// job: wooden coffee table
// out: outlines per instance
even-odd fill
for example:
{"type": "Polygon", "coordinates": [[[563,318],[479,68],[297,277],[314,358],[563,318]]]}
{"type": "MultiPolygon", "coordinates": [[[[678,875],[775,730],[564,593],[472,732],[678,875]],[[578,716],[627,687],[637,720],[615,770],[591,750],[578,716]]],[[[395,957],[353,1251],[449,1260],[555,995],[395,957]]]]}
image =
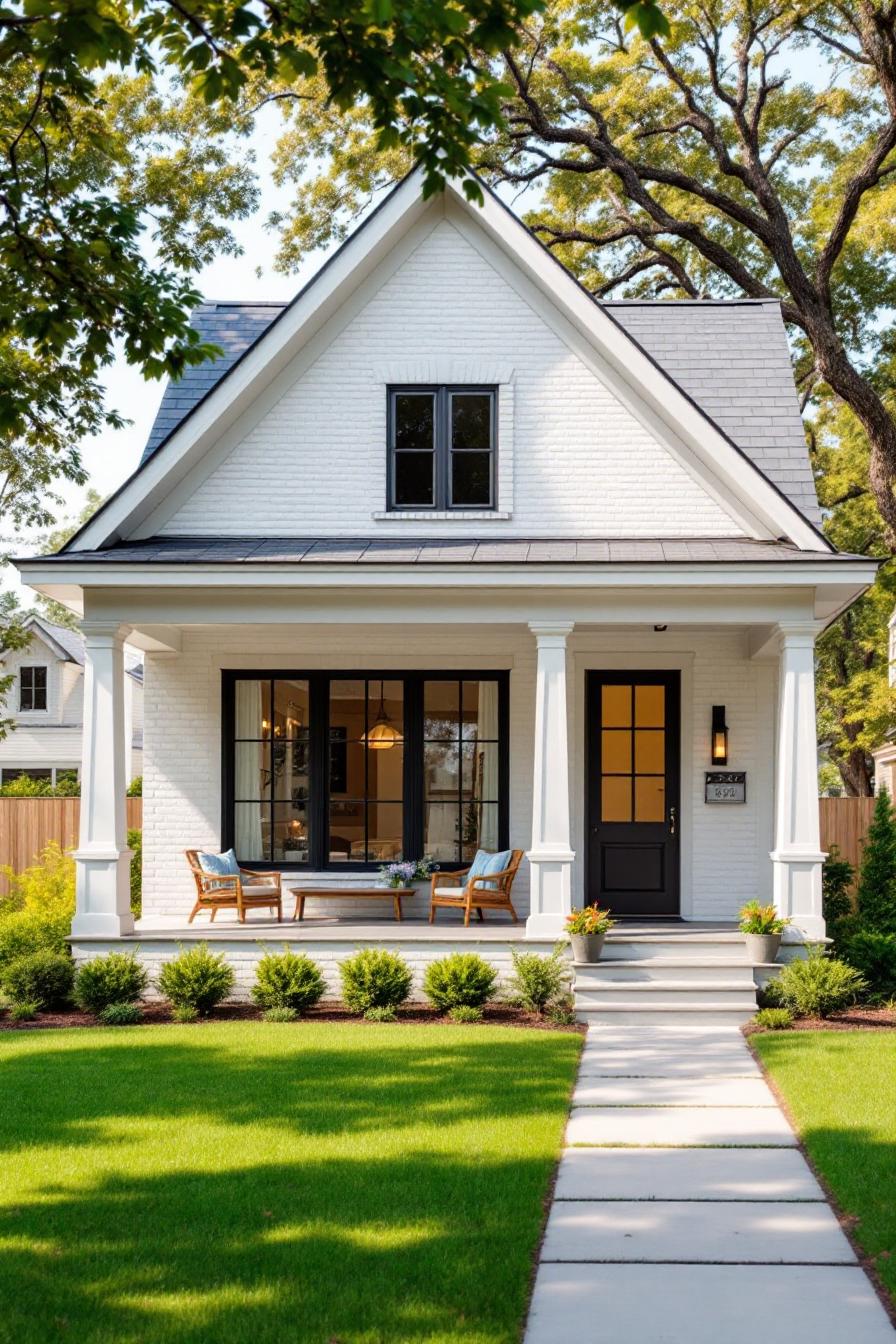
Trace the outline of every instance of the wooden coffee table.
{"type": "Polygon", "coordinates": [[[400,923],[403,917],[401,903],[402,897],[412,897],[416,892],[411,888],[371,887],[298,887],[290,889],[290,894],[295,897],[295,908],[292,920],[303,921],[306,898],[348,900],[352,899],[367,900],[382,900],[392,898],[395,918],[400,923]]]}

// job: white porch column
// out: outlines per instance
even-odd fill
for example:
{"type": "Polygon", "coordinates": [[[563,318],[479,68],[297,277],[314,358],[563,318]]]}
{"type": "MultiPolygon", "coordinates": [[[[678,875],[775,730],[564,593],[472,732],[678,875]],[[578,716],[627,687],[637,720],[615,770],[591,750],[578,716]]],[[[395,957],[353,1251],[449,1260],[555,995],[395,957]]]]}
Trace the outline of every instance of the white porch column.
{"type": "Polygon", "coordinates": [[[568,623],[531,623],[530,627],[537,640],[537,672],[533,780],[533,811],[531,848],[528,854],[531,870],[531,903],[526,932],[528,937],[557,937],[563,932],[565,917],[571,908],[571,871],[572,861],[568,766],[568,746],[566,642],[574,624],[568,623]]]}
{"type": "Polygon", "coordinates": [[[793,921],[789,937],[821,938],[826,934],[822,910],[822,864],[825,856],[820,849],[814,650],[816,627],[810,623],[780,624],[777,629],[780,657],[774,848],[772,852],[774,901],[779,913],[793,921]]]}
{"type": "Polygon", "coordinates": [[[128,630],[115,622],[85,621],[81,627],[85,640],[83,739],[79,846],[74,856],[76,861],[76,911],[72,927],[73,935],[117,936],[131,932],[135,926],[130,910],[129,879],[130,850],[126,846],[124,707],[124,675],[123,642],[128,630]]]}

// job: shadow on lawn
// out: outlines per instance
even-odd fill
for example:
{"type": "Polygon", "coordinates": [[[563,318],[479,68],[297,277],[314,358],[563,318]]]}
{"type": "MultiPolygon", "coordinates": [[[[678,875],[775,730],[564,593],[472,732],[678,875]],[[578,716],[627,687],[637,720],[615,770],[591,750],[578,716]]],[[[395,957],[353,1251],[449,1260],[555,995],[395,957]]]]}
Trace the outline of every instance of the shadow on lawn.
{"type": "Polygon", "coordinates": [[[278,1050],[256,1035],[253,1049],[224,1048],[196,1031],[175,1039],[164,1033],[17,1052],[4,1060],[1,1138],[14,1149],[24,1126],[33,1170],[31,1190],[0,1216],[0,1339],[32,1344],[64,1340],[85,1344],[459,1344],[513,1344],[518,1339],[553,1156],[547,1130],[532,1140],[532,1122],[556,1113],[558,1137],[578,1046],[575,1037],[495,1039],[439,1046],[430,1034],[418,1045],[365,1029],[362,1044],[318,1046],[296,1035],[296,1050],[278,1050]],[[129,1174],[119,1144],[139,1145],[116,1121],[156,1121],[172,1131],[171,1158],[149,1172],[129,1174]],[[491,1137],[442,1143],[438,1126],[457,1120],[501,1120],[506,1151],[491,1137]],[[209,1144],[208,1120],[228,1124],[226,1170],[214,1170],[209,1144]],[[353,1151],[353,1142],[378,1129],[389,1133],[381,1151],[353,1151]],[[265,1161],[273,1124],[279,1150],[265,1161]],[[61,1155],[42,1146],[61,1144],[71,1149],[61,1155]],[[96,1157],[81,1145],[96,1143],[96,1157]]]}

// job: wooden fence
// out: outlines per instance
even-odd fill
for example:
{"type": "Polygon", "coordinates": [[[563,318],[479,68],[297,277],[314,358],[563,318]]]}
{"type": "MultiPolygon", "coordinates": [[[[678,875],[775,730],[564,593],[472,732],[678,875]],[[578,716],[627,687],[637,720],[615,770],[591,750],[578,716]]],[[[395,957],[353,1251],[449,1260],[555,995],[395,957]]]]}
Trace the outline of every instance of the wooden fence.
{"type": "MultiPolygon", "coordinates": [[[[77,842],[79,826],[80,798],[0,798],[0,866],[8,866],[18,873],[32,863],[48,843],[55,841],[64,848],[72,848],[77,842]]],[[[128,829],[142,828],[142,797],[126,798],[128,829]]],[[[4,876],[0,875],[0,895],[5,894],[8,884],[4,876]]]]}
{"type": "Polygon", "coordinates": [[[864,842],[873,814],[875,799],[870,797],[825,797],[819,799],[820,815],[821,849],[828,852],[833,844],[838,847],[841,856],[857,868],[861,860],[864,842]]]}

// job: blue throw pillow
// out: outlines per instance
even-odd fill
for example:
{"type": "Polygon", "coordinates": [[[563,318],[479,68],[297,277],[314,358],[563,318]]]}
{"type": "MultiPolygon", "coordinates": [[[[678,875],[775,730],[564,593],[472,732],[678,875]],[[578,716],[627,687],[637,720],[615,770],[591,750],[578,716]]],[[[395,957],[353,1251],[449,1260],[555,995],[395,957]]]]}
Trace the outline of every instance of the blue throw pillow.
{"type": "Polygon", "coordinates": [[[197,857],[200,868],[205,872],[217,876],[224,876],[239,875],[239,868],[233,848],[221,854],[206,853],[200,852],[197,857]]]}
{"type": "MultiPolygon", "coordinates": [[[[512,850],[493,853],[478,849],[466,878],[468,883],[474,878],[483,878],[491,874],[504,871],[509,867],[512,857],[512,850]]],[[[490,889],[496,889],[497,884],[493,882],[480,884],[490,889]]]]}

